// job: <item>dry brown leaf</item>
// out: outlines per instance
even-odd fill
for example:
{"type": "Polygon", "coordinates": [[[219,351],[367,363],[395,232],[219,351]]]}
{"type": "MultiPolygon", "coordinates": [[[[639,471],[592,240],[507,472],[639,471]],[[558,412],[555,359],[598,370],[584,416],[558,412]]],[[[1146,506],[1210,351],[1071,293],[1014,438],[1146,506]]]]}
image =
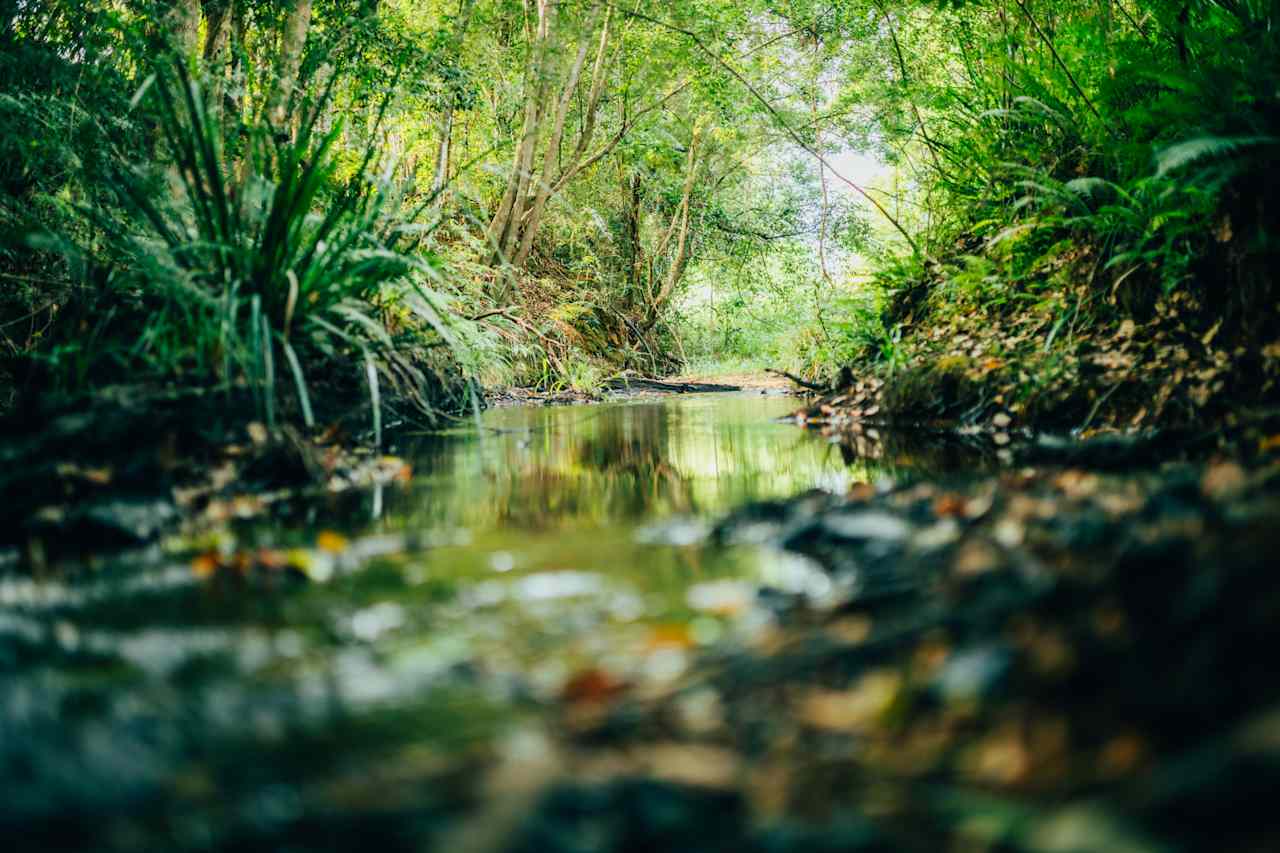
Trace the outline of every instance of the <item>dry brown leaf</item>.
{"type": "Polygon", "coordinates": [[[608,701],[616,697],[626,690],[628,685],[608,671],[598,668],[588,668],[578,672],[568,679],[561,690],[561,698],[568,703],[586,703],[595,704],[608,701]]]}
{"type": "Polygon", "coordinates": [[[727,789],[735,786],[740,770],[740,758],[736,753],[728,749],[706,745],[672,742],[646,745],[641,754],[650,774],[654,777],[671,783],[716,789],[727,789]]]}
{"type": "Polygon", "coordinates": [[[898,696],[902,686],[901,675],[884,669],[866,673],[852,689],[843,691],[815,688],[809,690],[802,698],[797,709],[798,718],[811,727],[826,731],[866,731],[876,725],[898,696]]]}
{"type": "Polygon", "coordinates": [[[335,554],[343,553],[349,546],[351,542],[346,537],[339,533],[329,530],[323,530],[317,536],[316,543],[316,547],[323,551],[335,554]]]}
{"type": "Polygon", "coordinates": [[[1212,464],[1207,468],[1202,478],[1201,485],[1204,494],[1215,499],[1223,499],[1237,495],[1243,491],[1248,485],[1248,476],[1242,467],[1236,463],[1228,461],[1220,461],[1212,464]]]}

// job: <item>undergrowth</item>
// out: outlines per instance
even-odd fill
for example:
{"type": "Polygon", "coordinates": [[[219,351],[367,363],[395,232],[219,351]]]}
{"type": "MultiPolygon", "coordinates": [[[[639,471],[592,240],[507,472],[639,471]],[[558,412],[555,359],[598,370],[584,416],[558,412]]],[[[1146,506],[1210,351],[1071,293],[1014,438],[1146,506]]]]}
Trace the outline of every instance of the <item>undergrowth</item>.
{"type": "Polygon", "coordinates": [[[1201,380],[1226,358],[1257,366],[1262,350],[1280,335],[1274,267],[1279,249],[1273,222],[1280,205],[1280,182],[1271,166],[1280,146],[1280,46],[1270,3],[1186,3],[1181,20],[1153,8],[1146,28],[1113,29],[1104,45],[1091,10],[1062,16],[1052,39],[1061,65],[999,58],[934,96],[944,103],[990,104],[918,143],[936,166],[928,191],[945,199],[938,225],[924,235],[921,250],[879,259],[862,303],[845,308],[836,324],[843,350],[827,369],[846,364],[900,378],[892,404],[967,418],[1002,407],[1078,427],[1107,418],[1151,419],[1159,384],[1183,386],[1185,421],[1207,411],[1208,400],[1248,384],[1201,380]],[[1165,377],[1150,374],[1145,392],[1138,389],[1146,364],[1088,368],[1108,351],[1128,351],[1135,332],[1140,339],[1146,331],[1176,350],[1165,377]],[[1077,76],[1064,70],[1062,57],[1107,56],[1101,69],[1076,66],[1077,76]]]}

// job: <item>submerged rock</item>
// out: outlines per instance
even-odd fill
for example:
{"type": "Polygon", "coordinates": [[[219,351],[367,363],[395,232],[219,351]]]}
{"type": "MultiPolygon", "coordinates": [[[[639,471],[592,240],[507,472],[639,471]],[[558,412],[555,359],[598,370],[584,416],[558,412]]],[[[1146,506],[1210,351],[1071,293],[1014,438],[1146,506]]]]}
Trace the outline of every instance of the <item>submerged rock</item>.
{"type": "Polygon", "coordinates": [[[163,499],[142,497],[111,499],[87,506],[73,513],[71,519],[86,535],[96,533],[105,538],[112,538],[141,543],[154,539],[167,527],[177,520],[178,513],[172,502],[163,499]]]}

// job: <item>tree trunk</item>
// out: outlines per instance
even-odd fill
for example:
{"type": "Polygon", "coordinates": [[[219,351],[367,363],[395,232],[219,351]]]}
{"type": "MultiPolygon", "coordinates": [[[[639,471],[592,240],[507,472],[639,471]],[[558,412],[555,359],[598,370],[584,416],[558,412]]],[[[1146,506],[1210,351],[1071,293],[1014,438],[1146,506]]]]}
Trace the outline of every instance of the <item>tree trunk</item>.
{"type": "Polygon", "coordinates": [[[195,56],[198,45],[201,19],[201,0],[175,0],[170,7],[165,21],[172,46],[181,53],[184,58],[190,59],[195,56]]]}
{"type": "MultiPolygon", "coordinates": [[[[457,94],[456,90],[450,89],[447,94],[447,98],[441,118],[440,137],[437,148],[432,185],[432,194],[437,197],[447,185],[457,94]]],[[[451,51],[451,62],[456,67],[460,59],[463,43],[474,5],[474,0],[460,0],[459,7],[458,23],[455,29],[451,51]]]]}
{"type": "MultiPolygon", "coordinates": [[[[518,222],[515,230],[520,233],[520,242],[514,261],[515,266],[522,267],[527,259],[546,204],[551,192],[551,185],[571,101],[577,87],[589,48],[589,36],[580,45],[558,101],[550,136],[544,153],[543,164],[533,200],[522,222],[518,222]]],[[[588,28],[588,33],[593,33],[595,28],[594,16],[588,28]]]]}
{"type": "Polygon", "coordinates": [[[448,174],[451,144],[454,120],[454,106],[452,100],[446,106],[441,121],[440,137],[437,149],[432,184],[432,195],[438,197],[443,191],[448,181],[448,174]]]}
{"type": "Polygon", "coordinates": [[[280,49],[276,65],[276,76],[267,105],[267,119],[278,137],[287,137],[289,132],[286,126],[288,110],[300,67],[309,29],[312,9],[312,0],[294,0],[286,19],[280,49]]]}
{"type": "Polygon", "coordinates": [[[229,33],[230,59],[228,73],[228,80],[223,99],[223,109],[225,115],[234,117],[238,125],[243,119],[243,108],[246,82],[244,53],[247,41],[247,27],[243,0],[234,0],[230,16],[229,33]]]}
{"type": "Polygon", "coordinates": [[[511,223],[516,214],[517,205],[527,184],[527,174],[531,167],[538,134],[542,98],[545,92],[546,60],[550,35],[550,19],[554,16],[556,0],[538,0],[538,25],[531,53],[530,68],[526,83],[526,94],[521,138],[514,152],[512,168],[503,197],[486,232],[486,238],[493,250],[490,262],[500,265],[507,255],[511,223]]]}
{"type": "Polygon", "coordinates": [[[226,68],[222,58],[229,40],[231,0],[204,0],[203,6],[206,23],[206,30],[202,54],[205,69],[209,82],[207,95],[209,108],[214,117],[220,117],[222,113],[226,76],[226,68]]]}
{"type": "Polygon", "coordinates": [[[633,304],[641,292],[641,273],[644,266],[644,254],[641,242],[640,215],[642,194],[641,189],[642,185],[639,173],[634,173],[630,180],[627,194],[628,202],[626,225],[630,286],[627,300],[633,304]]]}
{"type": "MultiPolygon", "coordinates": [[[[701,132],[695,127],[687,155],[686,174],[682,197],[678,210],[667,233],[667,238],[671,236],[673,228],[676,236],[676,249],[663,284],[658,293],[651,300],[643,327],[644,331],[648,331],[656,323],[660,309],[669,300],[682,277],[689,257],[689,243],[688,239],[691,199],[697,172],[697,151],[701,132]]],[[[663,249],[667,241],[665,237],[663,249]]]]}
{"type": "Polygon", "coordinates": [[[559,0],[539,0],[542,12],[543,53],[533,106],[532,133],[526,138],[519,167],[517,171],[517,187],[500,245],[500,257],[509,258],[516,245],[520,222],[526,210],[538,140],[542,132],[542,125],[547,112],[547,100],[551,90],[552,65],[556,57],[555,19],[558,11],[559,0]]]}

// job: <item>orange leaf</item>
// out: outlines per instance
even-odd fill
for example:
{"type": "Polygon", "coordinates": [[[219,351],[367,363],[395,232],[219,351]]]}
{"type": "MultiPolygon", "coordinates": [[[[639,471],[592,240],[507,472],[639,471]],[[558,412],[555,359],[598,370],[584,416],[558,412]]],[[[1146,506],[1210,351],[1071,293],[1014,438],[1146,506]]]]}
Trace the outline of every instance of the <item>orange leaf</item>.
{"type": "Polygon", "coordinates": [[[318,549],[336,554],[345,551],[349,545],[349,540],[343,535],[333,531],[327,530],[323,530],[318,534],[316,542],[318,549]]]}
{"type": "Polygon", "coordinates": [[[693,647],[696,643],[688,626],[683,624],[668,624],[655,626],[651,629],[647,643],[647,647],[649,651],[672,648],[685,649],[693,647]]]}
{"type": "Polygon", "coordinates": [[[209,551],[198,555],[192,559],[191,566],[193,573],[200,578],[207,578],[215,574],[220,565],[220,561],[219,554],[215,551],[209,551]]]}
{"type": "Polygon", "coordinates": [[[262,569],[281,570],[288,567],[288,562],[287,555],[283,552],[265,548],[261,548],[256,553],[255,557],[257,565],[262,569]]]}
{"type": "Polygon", "coordinates": [[[626,684],[607,671],[597,668],[590,668],[578,672],[567,681],[562,690],[562,698],[566,701],[575,703],[586,702],[596,703],[606,701],[618,695],[626,689],[626,684]]]}

